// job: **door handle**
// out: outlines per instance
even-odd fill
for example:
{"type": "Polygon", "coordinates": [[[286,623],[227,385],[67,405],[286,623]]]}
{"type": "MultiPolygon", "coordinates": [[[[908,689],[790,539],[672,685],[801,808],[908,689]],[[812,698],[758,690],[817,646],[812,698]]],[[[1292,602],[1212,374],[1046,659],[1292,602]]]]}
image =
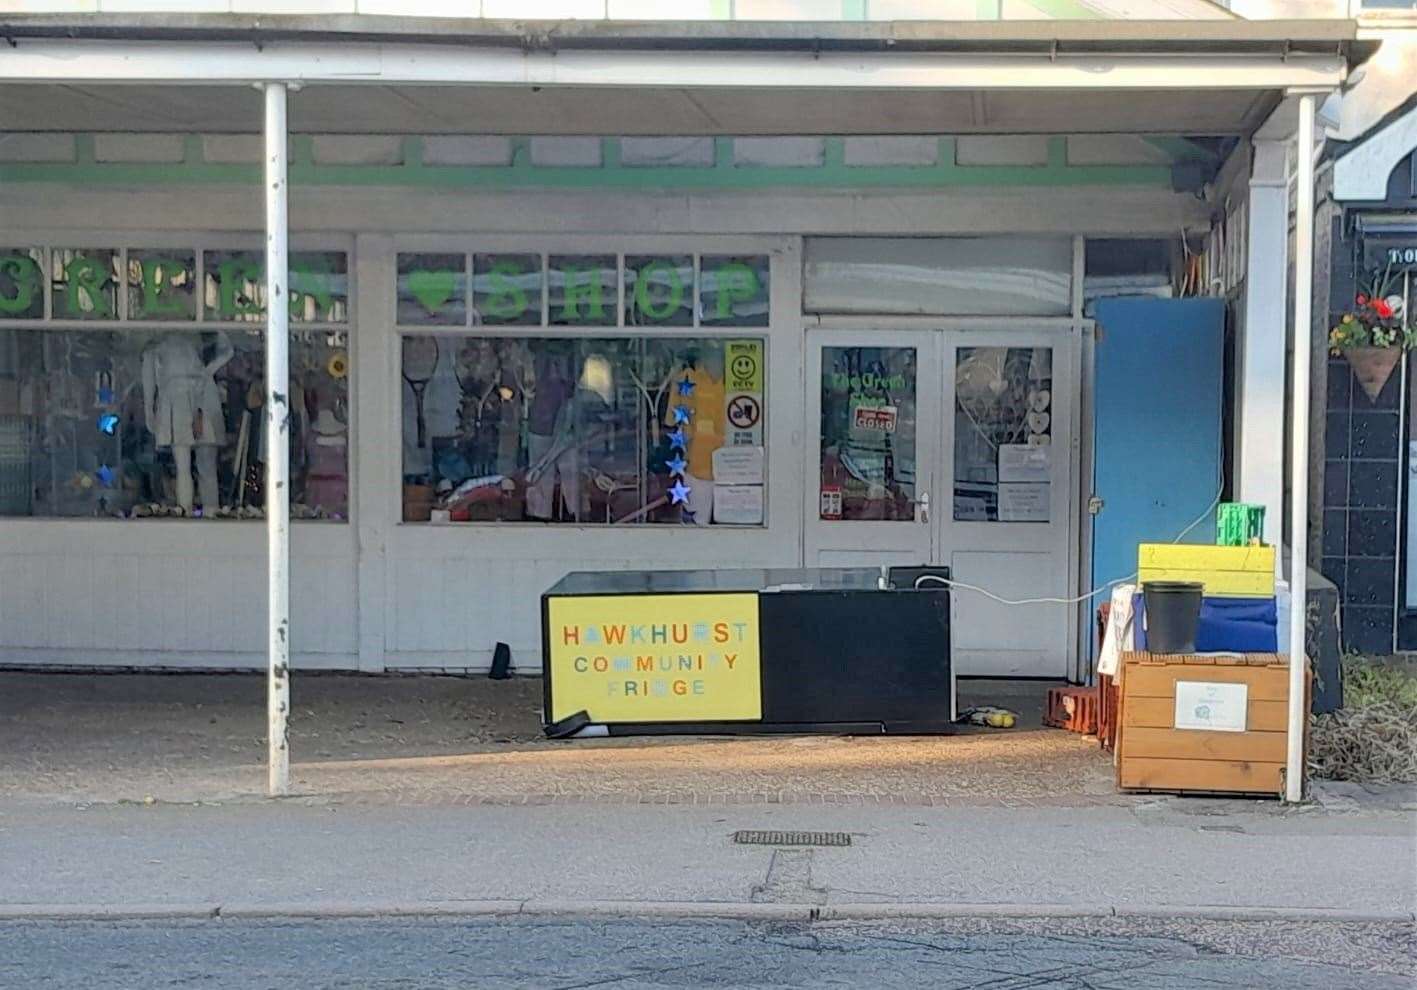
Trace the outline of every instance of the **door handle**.
{"type": "Polygon", "coordinates": [[[922,523],[929,523],[929,512],[930,500],[928,492],[923,492],[919,499],[914,502],[915,508],[916,521],[922,523]]]}

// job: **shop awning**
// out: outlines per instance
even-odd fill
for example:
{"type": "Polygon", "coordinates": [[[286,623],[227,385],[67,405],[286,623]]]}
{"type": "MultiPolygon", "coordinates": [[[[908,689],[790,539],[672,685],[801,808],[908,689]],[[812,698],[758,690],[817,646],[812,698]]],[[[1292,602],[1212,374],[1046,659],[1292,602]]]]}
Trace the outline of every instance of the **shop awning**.
{"type": "Polygon", "coordinates": [[[422,133],[773,134],[1052,133],[1248,134],[1269,115],[1286,91],[1335,88],[1375,45],[1356,39],[1353,21],[1097,21],[808,23],[707,22],[514,22],[371,17],[261,17],[187,14],[0,15],[0,109],[7,130],[259,131],[261,99],[247,84],[275,78],[304,84],[291,101],[291,127],[298,132],[422,133]]]}

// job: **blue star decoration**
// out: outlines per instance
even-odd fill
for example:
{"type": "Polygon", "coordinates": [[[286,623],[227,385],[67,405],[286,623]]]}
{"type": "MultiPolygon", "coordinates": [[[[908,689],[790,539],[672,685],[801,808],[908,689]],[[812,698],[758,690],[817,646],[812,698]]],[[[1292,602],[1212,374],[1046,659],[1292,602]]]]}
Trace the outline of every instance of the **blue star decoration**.
{"type": "Polygon", "coordinates": [[[671,501],[671,505],[680,504],[687,504],[687,500],[691,492],[691,488],[685,485],[681,479],[676,481],[674,485],[668,490],[671,501]]]}
{"type": "Polygon", "coordinates": [[[696,523],[696,513],[685,507],[681,512],[682,522],[687,523],[696,523]]]}
{"type": "Polygon", "coordinates": [[[677,424],[687,424],[690,420],[691,413],[689,407],[678,405],[673,408],[674,422],[677,424]]]}
{"type": "Polygon", "coordinates": [[[668,439],[672,448],[687,449],[687,439],[682,427],[675,427],[677,428],[668,434],[668,439]]]}
{"type": "Polygon", "coordinates": [[[687,377],[678,382],[678,395],[687,397],[692,395],[697,384],[687,377]]]}
{"type": "Polygon", "coordinates": [[[119,416],[111,412],[102,414],[98,417],[97,424],[99,431],[109,436],[115,435],[120,421],[119,416]]]}
{"type": "Polygon", "coordinates": [[[684,476],[687,466],[687,464],[682,455],[676,452],[673,458],[666,461],[666,466],[669,470],[671,476],[684,476]]]}
{"type": "Polygon", "coordinates": [[[113,488],[116,476],[113,468],[103,463],[96,471],[95,475],[98,481],[106,488],[113,488]]]}

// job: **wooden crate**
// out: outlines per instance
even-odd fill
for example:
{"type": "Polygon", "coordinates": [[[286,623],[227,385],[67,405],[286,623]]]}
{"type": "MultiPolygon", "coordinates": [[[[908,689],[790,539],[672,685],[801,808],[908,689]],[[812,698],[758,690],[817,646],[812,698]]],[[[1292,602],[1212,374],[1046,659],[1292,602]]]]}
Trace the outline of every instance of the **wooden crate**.
{"type": "Polygon", "coordinates": [[[1138,551],[1139,581],[1185,581],[1202,583],[1205,587],[1204,594],[1213,597],[1272,597],[1275,593],[1275,554],[1273,546],[1244,546],[1240,547],[1176,544],[1141,544],[1138,551]]]}
{"type": "Polygon", "coordinates": [[[1118,786],[1125,790],[1195,791],[1283,795],[1287,743],[1288,661],[1283,654],[1251,654],[1229,657],[1155,654],[1135,652],[1123,654],[1117,769],[1118,786]],[[1245,731],[1175,728],[1177,681],[1247,685],[1245,731]]]}

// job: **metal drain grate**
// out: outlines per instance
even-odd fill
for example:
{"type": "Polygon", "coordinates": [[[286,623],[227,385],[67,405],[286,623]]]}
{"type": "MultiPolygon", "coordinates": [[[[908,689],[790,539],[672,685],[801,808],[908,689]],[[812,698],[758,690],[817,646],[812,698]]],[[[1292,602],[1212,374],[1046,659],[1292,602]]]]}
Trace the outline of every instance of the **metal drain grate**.
{"type": "Polygon", "coordinates": [[[733,835],[733,843],[738,844],[750,844],[776,846],[811,846],[842,847],[851,845],[851,834],[843,832],[746,830],[738,830],[733,835]]]}

